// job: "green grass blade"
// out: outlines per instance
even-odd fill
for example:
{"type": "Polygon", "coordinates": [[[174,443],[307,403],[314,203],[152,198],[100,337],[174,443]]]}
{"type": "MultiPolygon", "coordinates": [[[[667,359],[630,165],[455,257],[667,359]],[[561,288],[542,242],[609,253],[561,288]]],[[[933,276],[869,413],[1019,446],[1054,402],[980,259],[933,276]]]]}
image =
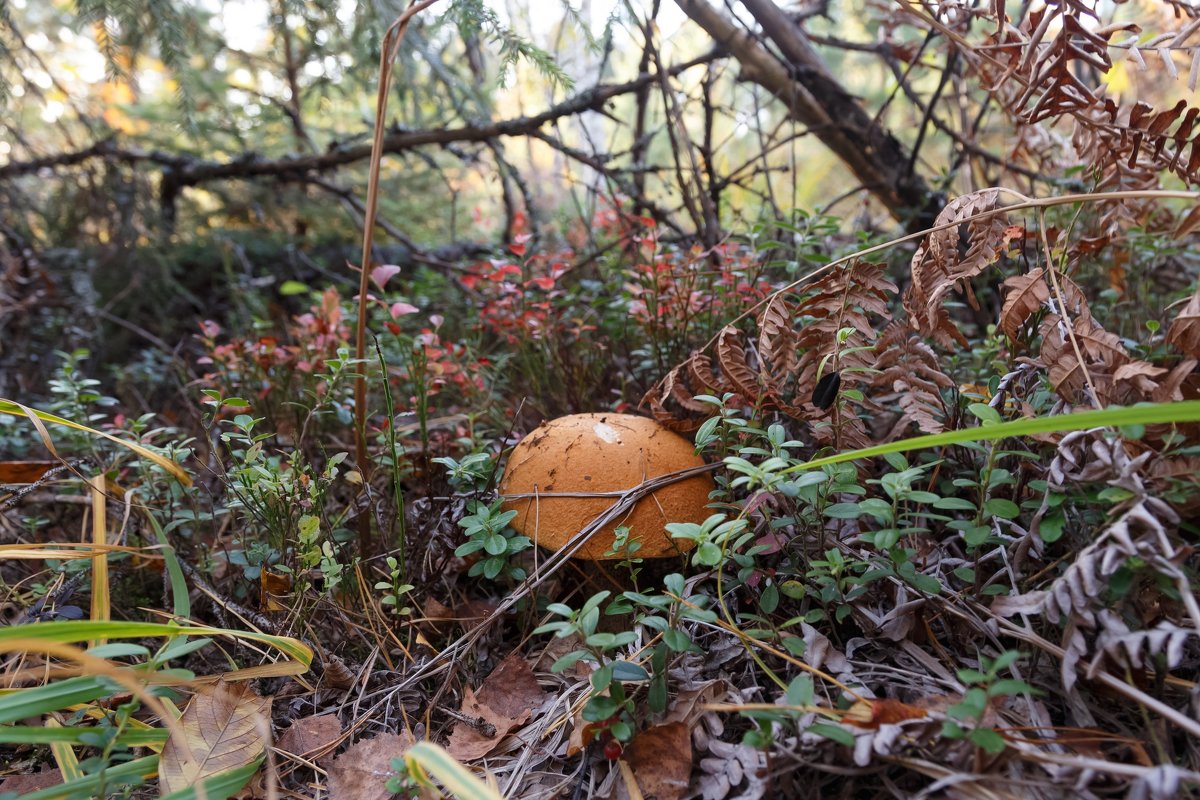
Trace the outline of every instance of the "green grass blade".
{"type": "Polygon", "coordinates": [[[66,419],[50,413],[30,408],[14,401],[0,398],[0,413],[27,418],[31,414],[41,421],[75,429],[110,441],[132,451],[139,456],[160,466],[174,476],[185,485],[191,485],[192,481],[187,472],[178,464],[138,444],[66,419]]]}
{"type": "Polygon", "coordinates": [[[82,778],[20,796],[19,800],[90,800],[98,796],[102,787],[113,788],[115,783],[128,783],[157,776],[158,758],[157,754],[110,767],[103,772],[86,776],[82,778]]]}
{"type": "Polygon", "coordinates": [[[145,516],[150,522],[162,554],[169,579],[171,590],[173,613],[178,619],[190,619],[190,597],[185,578],[175,550],[169,543],[169,538],[163,531],[161,526],[152,513],[145,516]]]}
{"type": "Polygon", "coordinates": [[[196,800],[202,796],[205,800],[225,800],[242,789],[250,780],[257,771],[262,762],[261,758],[254,762],[239,768],[208,777],[202,782],[203,794],[198,791],[197,787],[193,786],[162,796],[159,800],[196,800]]]}
{"type": "Polygon", "coordinates": [[[940,447],[971,442],[993,441],[1008,438],[1042,433],[1065,432],[1101,427],[1116,427],[1141,424],[1164,424],[1200,421],[1200,401],[1148,404],[1017,420],[996,424],[915,437],[816,459],[782,470],[784,474],[814,469],[827,465],[874,457],[887,454],[940,447]]]}
{"type": "Polygon", "coordinates": [[[31,638],[53,643],[70,644],[95,640],[152,637],[204,636],[224,636],[260,642],[274,648],[289,658],[307,667],[311,665],[313,653],[306,645],[292,638],[245,631],[237,631],[201,626],[183,626],[172,624],[129,621],[111,621],[74,620],[45,622],[0,628],[0,645],[8,640],[31,638]]]}
{"type": "Polygon", "coordinates": [[[502,800],[501,795],[478,778],[468,769],[457,761],[443,748],[430,742],[423,741],[416,744],[404,753],[404,758],[409,767],[411,773],[427,773],[437,778],[449,793],[459,800],[502,800]]]}
{"type": "Polygon", "coordinates": [[[113,693],[116,689],[115,684],[98,677],[82,676],[55,681],[45,686],[8,690],[0,694],[0,724],[7,724],[32,717],[36,717],[77,704],[86,703],[113,693]]]}
{"type": "MultiPolygon", "coordinates": [[[[58,743],[80,745],[84,736],[98,732],[99,728],[86,726],[54,728],[29,726],[0,725],[0,744],[28,744],[32,745],[58,743]]],[[[123,730],[116,739],[117,743],[130,747],[142,747],[165,743],[169,732],[164,729],[150,729],[138,728],[123,730]]]]}

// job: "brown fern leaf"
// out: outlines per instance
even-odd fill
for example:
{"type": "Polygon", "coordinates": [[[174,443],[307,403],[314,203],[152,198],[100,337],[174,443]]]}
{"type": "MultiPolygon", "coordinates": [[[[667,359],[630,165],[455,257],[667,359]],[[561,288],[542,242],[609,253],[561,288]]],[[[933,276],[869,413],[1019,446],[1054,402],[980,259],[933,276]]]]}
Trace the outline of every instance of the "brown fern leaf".
{"type": "Polygon", "coordinates": [[[1005,297],[999,320],[1000,330],[1012,341],[1017,341],[1020,329],[1025,323],[1050,297],[1050,287],[1046,282],[1044,268],[1038,267],[1026,274],[1011,277],[1004,281],[1003,286],[1005,297]]]}
{"type": "Polygon", "coordinates": [[[745,350],[741,342],[742,333],[736,326],[728,325],[719,333],[716,346],[717,363],[728,382],[747,404],[754,404],[759,400],[760,389],[756,372],[749,364],[745,350]]]}
{"type": "MultiPolygon", "coordinates": [[[[676,379],[669,387],[670,397],[684,409],[695,414],[707,416],[711,415],[713,411],[713,406],[693,399],[697,392],[683,384],[680,380],[676,379]]],[[[682,371],[684,364],[675,368],[672,372],[682,371]]]]}
{"type": "MultiPolygon", "coordinates": [[[[1000,258],[1013,238],[1023,235],[1023,231],[1008,227],[1006,214],[999,212],[977,219],[969,219],[975,215],[997,210],[1000,194],[998,189],[986,189],[956,198],[944,208],[935,221],[935,226],[959,222],[951,227],[931,233],[918,248],[911,262],[912,284],[904,302],[912,324],[925,335],[935,336],[944,328],[948,318],[942,319],[942,301],[948,293],[981,273],[1000,258]]],[[[956,340],[962,336],[950,336],[956,340]]]]}
{"type": "Polygon", "coordinates": [[[1200,361],[1194,358],[1189,358],[1176,365],[1158,385],[1150,396],[1156,402],[1162,402],[1183,401],[1184,397],[1182,389],[1184,382],[1190,377],[1200,361]]]}
{"type": "Polygon", "coordinates": [[[1168,328],[1165,341],[1177,350],[1187,356],[1200,358],[1200,287],[1168,328]]]}
{"type": "Polygon", "coordinates": [[[643,396],[641,405],[648,406],[655,419],[673,430],[694,431],[708,417],[715,413],[712,406],[693,399],[698,394],[719,394],[733,390],[732,386],[719,380],[712,372],[709,357],[694,351],[689,358],[672,369],[643,396]]]}
{"type": "Polygon", "coordinates": [[[784,403],[783,394],[789,376],[795,367],[795,333],[792,326],[793,309],[782,293],[773,296],[768,302],[759,318],[758,355],[760,362],[760,377],[775,402],[784,403]]]}
{"type": "Polygon", "coordinates": [[[1088,109],[1097,102],[1097,89],[1089,86],[1080,79],[1079,74],[1092,74],[1089,70],[1098,70],[1097,74],[1103,74],[1113,67],[1108,52],[1108,36],[1099,35],[1087,29],[1080,21],[1076,13],[1061,13],[1062,27],[1052,42],[1043,51],[1035,66],[1025,92],[1015,104],[1014,110],[1021,111],[1037,96],[1037,101],[1024,112],[1024,116],[1031,124],[1077,110],[1088,109]]]}
{"type": "Polygon", "coordinates": [[[897,402],[905,419],[915,424],[919,430],[928,433],[939,433],[945,431],[949,413],[940,391],[953,387],[955,382],[941,370],[936,353],[902,323],[894,322],[886,329],[877,346],[878,359],[875,366],[880,372],[874,376],[871,385],[898,393],[897,402]]]}
{"type": "Polygon", "coordinates": [[[844,384],[862,383],[874,366],[875,357],[870,347],[878,337],[872,317],[890,321],[888,298],[898,290],[886,277],[882,266],[865,262],[855,262],[846,269],[831,274],[811,286],[808,296],[796,306],[795,313],[801,327],[795,338],[796,347],[800,352],[796,368],[797,377],[795,391],[798,398],[811,396],[818,379],[817,372],[826,357],[838,352],[838,358],[828,362],[825,371],[838,370],[844,384]],[[848,328],[853,330],[843,343],[838,340],[839,331],[848,328]]]}
{"type": "Polygon", "coordinates": [[[1042,337],[1041,360],[1048,370],[1051,384],[1062,397],[1071,402],[1079,401],[1089,375],[1102,402],[1116,401],[1112,394],[1115,369],[1132,361],[1117,336],[1105,331],[1088,312],[1075,317],[1072,324],[1075,338],[1084,361],[1080,363],[1066,328],[1067,323],[1060,315],[1052,314],[1043,321],[1041,328],[1042,337]]]}
{"type": "Polygon", "coordinates": [[[719,379],[712,370],[712,363],[710,357],[698,351],[694,351],[685,363],[695,388],[704,390],[704,393],[719,395],[726,391],[732,390],[727,384],[719,379]]]}

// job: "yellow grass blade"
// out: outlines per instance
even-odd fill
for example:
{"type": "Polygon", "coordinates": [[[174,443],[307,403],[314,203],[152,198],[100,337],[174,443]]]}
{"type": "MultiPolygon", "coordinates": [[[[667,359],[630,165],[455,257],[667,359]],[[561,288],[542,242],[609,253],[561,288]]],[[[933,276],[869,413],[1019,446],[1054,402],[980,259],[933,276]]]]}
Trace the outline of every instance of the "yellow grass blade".
{"type": "Polygon", "coordinates": [[[58,455],[48,431],[43,423],[46,422],[67,427],[109,440],[160,466],[174,476],[185,485],[191,485],[191,478],[183,468],[173,461],[138,444],[43,411],[33,409],[14,401],[0,398],[0,413],[28,418],[38,431],[43,443],[50,452],[57,457],[58,455]]]}

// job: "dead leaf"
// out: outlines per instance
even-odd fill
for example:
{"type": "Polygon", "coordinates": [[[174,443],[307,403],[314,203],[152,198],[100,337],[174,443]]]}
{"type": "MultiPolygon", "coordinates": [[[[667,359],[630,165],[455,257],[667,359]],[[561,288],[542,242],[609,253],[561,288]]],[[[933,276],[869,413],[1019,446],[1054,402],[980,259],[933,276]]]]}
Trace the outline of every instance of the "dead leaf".
{"type": "Polygon", "coordinates": [[[1200,288],[1195,293],[1184,308],[1172,322],[1166,335],[1165,341],[1183,354],[1194,357],[1200,357],[1200,288]]]}
{"type": "MultiPolygon", "coordinates": [[[[557,660],[570,653],[583,647],[582,638],[573,633],[563,638],[556,637],[551,639],[533,663],[533,668],[549,671],[557,660]]],[[[586,679],[596,667],[588,662],[580,661],[562,671],[563,676],[586,679]]]]}
{"type": "Polygon", "coordinates": [[[331,759],[333,746],[341,737],[342,727],[339,717],[335,712],[302,718],[294,722],[281,736],[277,746],[279,750],[307,758],[315,758],[319,765],[331,759]]]}
{"type": "Polygon", "coordinates": [[[0,484],[31,484],[41,479],[46,472],[60,465],[58,461],[0,461],[0,484]]]}
{"type": "Polygon", "coordinates": [[[639,789],[647,800],[678,800],[686,793],[689,783],[692,765],[692,755],[691,737],[688,727],[679,721],[653,727],[637,734],[625,751],[623,758],[631,767],[639,789]]]}
{"type": "Polygon", "coordinates": [[[14,793],[19,796],[54,786],[61,785],[63,781],[62,775],[56,767],[50,767],[35,773],[16,774],[7,776],[0,782],[0,793],[14,793]]]}
{"type": "Polygon", "coordinates": [[[282,573],[276,573],[264,568],[260,573],[260,607],[264,612],[273,613],[287,611],[289,607],[284,601],[290,593],[292,588],[292,579],[290,575],[282,573]]]}
{"type": "Polygon", "coordinates": [[[495,737],[488,737],[469,724],[462,722],[456,724],[450,735],[447,750],[457,760],[466,762],[480,758],[492,751],[510,731],[529,719],[533,709],[541,705],[546,695],[538,684],[529,665],[518,653],[514,652],[489,674],[477,694],[468,688],[465,692],[460,713],[470,718],[478,718],[495,727],[495,737]]]}
{"type": "Polygon", "coordinates": [[[678,692],[675,699],[664,718],[664,723],[681,722],[690,729],[695,721],[706,712],[704,706],[715,703],[723,697],[727,690],[727,685],[723,680],[716,679],[706,682],[695,688],[678,692]]]}
{"type": "Polygon", "coordinates": [[[391,760],[400,757],[416,743],[408,731],[400,734],[385,734],[355,743],[334,761],[328,773],[328,793],[330,798],[352,798],[356,800],[390,800],[394,795],[386,789],[386,783],[391,771],[391,760]]]}
{"type": "Polygon", "coordinates": [[[164,794],[194,786],[202,780],[217,774],[248,765],[262,755],[268,742],[263,735],[269,731],[270,698],[259,697],[245,684],[229,684],[219,680],[216,684],[201,687],[188,705],[179,721],[186,738],[182,742],[174,734],[169,738],[162,752],[159,765],[160,786],[164,794]]]}

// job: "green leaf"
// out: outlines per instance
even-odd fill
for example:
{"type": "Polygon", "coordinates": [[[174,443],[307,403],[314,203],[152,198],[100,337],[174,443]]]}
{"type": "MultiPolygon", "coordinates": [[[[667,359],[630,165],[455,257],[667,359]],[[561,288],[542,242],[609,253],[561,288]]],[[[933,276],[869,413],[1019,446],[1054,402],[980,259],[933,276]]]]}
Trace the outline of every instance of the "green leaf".
{"type": "Polygon", "coordinates": [[[1042,433],[1064,432],[1130,424],[1182,423],[1200,421],[1200,399],[1191,401],[1141,404],[1129,407],[1112,407],[1101,410],[1015,420],[994,425],[963,429],[907,438],[884,444],[843,452],[797,464],[783,471],[788,474],[803,472],[825,466],[897,453],[975,442],[993,441],[1042,433]]]}
{"type": "Polygon", "coordinates": [[[769,614],[774,612],[778,606],[779,602],[779,589],[773,584],[766,586],[760,597],[759,606],[763,613],[769,614]]]}
{"type": "Polygon", "coordinates": [[[677,652],[686,652],[694,649],[698,650],[687,634],[680,630],[676,629],[667,629],[663,635],[663,640],[672,651],[677,652]]]}
{"type": "Polygon", "coordinates": [[[1109,486],[1098,493],[1097,498],[1102,501],[1113,504],[1118,504],[1135,496],[1135,493],[1127,489],[1115,486],[1109,486]]]}
{"type": "Polygon", "coordinates": [[[862,515],[862,511],[859,503],[836,503],[826,507],[824,512],[825,516],[837,519],[855,519],[862,515]]]}
{"type": "Polygon", "coordinates": [[[794,579],[785,581],[779,586],[779,591],[787,597],[791,599],[800,599],[804,597],[806,593],[806,589],[804,584],[794,579]]]}
{"type": "Polygon", "coordinates": [[[710,541],[704,541],[697,547],[692,559],[697,565],[706,566],[715,566],[720,563],[722,555],[722,551],[717,545],[710,541]]]}
{"type": "Polygon", "coordinates": [[[1020,508],[1012,501],[1005,498],[992,498],[986,502],[984,507],[986,511],[995,516],[1005,519],[1016,519],[1020,513],[1020,508]]]}
{"type": "MultiPolygon", "coordinates": [[[[87,798],[99,795],[103,787],[111,787],[117,784],[138,782],[157,776],[159,756],[154,755],[111,766],[102,772],[88,775],[57,785],[22,795],[20,800],[63,800],[67,798],[87,798]]],[[[181,800],[177,796],[172,800],[181,800]]],[[[222,795],[222,799],[228,795],[222,795]]]]}
{"type": "Polygon", "coordinates": [[[650,679],[650,675],[644,668],[637,664],[621,660],[612,661],[613,674],[613,678],[618,681],[626,682],[635,681],[645,681],[650,679]]]}
{"type": "Polygon", "coordinates": [[[835,742],[847,746],[853,746],[855,742],[855,738],[852,733],[841,727],[826,723],[815,723],[807,728],[807,731],[822,736],[835,742]]]}
{"type": "Polygon", "coordinates": [[[310,287],[300,281],[292,280],[286,280],[280,285],[279,292],[281,296],[292,296],[306,293],[310,291],[310,287]]]}
{"type": "Polygon", "coordinates": [[[967,738],[986,752],[994,755],[1003,752],[1007,745],[1002,735],[995,730],[983,728],[979,728],[971,731],[967,734],[967,738]]]}
{"type": "Polygon", "coordinates": [[[787,689],[786,698],[789,705],[798,706],[807,706],[812,703],[815,691],[814,683],[811,675],[806,673],[798,676],[792,680],[787,689]]]}
{"type": "Polygon", "coordinates": [[[988,426],[1000,424],[1002,419],[997,410],[984,403],[973,403],[968,406],[968,411],[980,420],[983,425],[988,426]]]}
{"type": "Polygon", "coordinates": [[[584,650],[575,650],[559,658],[552,666],[551,671],[554,673],[560,673],[570,668],[583,659],[591,656],[591,652],[584,650]]]}
{"type": "Polygon", "coordinates": [[[114,684],[94,675],[59,680],[44,686],[19,689],[0,696],[0,724],[15,722],[32,717],[36,717],[77,704],[86,703],[114,692],[114,684]]]}
{"type": "Polygon", "coordinates": [[[995,682],[988,687],[988,696],[993,697],[1026,693],[1036,693],[1036,689],[1024,681],[1015,679],[1002,679],[995,682]]]}
{"type": "Polygon", "coordinates": [[[1054,511],[1045,515],[1040,522],[1038,530],[1040,538],[1046,543],[1052,543],[1058,541],[1062,536],[1065,528],[1066,520],[1066,516],[1060,508],[1054,511]]]}

